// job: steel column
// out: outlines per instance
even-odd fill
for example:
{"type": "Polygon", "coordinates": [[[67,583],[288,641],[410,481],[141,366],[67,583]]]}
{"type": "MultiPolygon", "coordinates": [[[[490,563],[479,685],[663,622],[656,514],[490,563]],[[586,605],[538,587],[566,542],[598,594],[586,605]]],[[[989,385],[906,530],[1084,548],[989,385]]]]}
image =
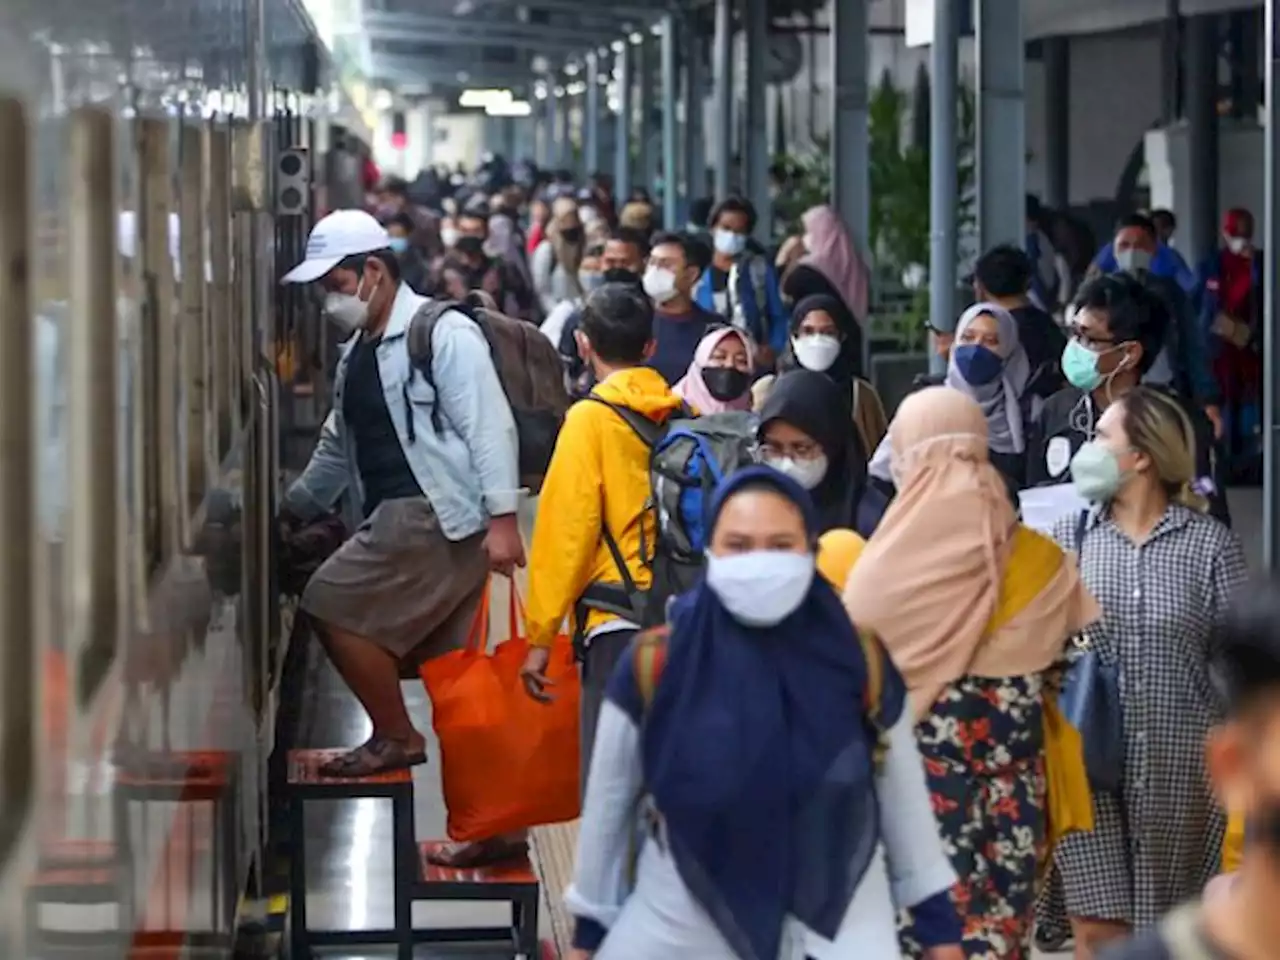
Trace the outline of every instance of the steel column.
{"type": "Polygon", "coordinates": [[[547,168],[553,168],[557,165],[559,153],[557,110],[555,91],[555,77],[548,77],[546,81],[546,97],[543,102],[544,110],[544,152],[543,165],[547,168]]]}
{"type": "Polygon", "coordinates": [[[616,116],[615,159],[615,195],[619,208],[629,197],[631,190],[631,142],[632,110],[631,45],[627,39],[615,47],[615,79],[618,97],[618,111],[616,116]]]}
{"type": "Polygon", "coordinates": [[[1280,0],[1265,0],[1264,40],[1266,48],[1264,109],[1265,114],[1264,169],[1264,215],[1259,218],[1262,228],[1262,249],[1270,254],[1264,257],[1264,385],[1263,421],[1264,427],[1263,566],[1268,571],[1276,570],[1280,543],[1280,390],[1280,289],[1280,274],[1277,270],[1277,259],[1271,252],[1280,250],[1280,185],[1277,181],[1277,165],[1280,161],[1280,0]]]}
{"type": "MultiPolygon", "coordinates": [[[[931,51],[930,154],[930,324],[936,330],[949,331],[954,329],[957,319],[955,310],[957,239],[957,149],[956,116],[958,81],[958,7],[953,0],[934,0],[934,33],[931,51]]],[[[932,352],[929,360],[935,372],[942,372],[946,362],[932,352]]]]}
{"type": "Polygon", "coordinates": [[[1069,206],[1069,136],[1070,68],[1068,40],[1064,37],[1050,37],[1043,40],[1043,51],[1045,78],[1042,109],[1045,125],[1045,181],[1044,200],[1047,206],[1054,209],[1064,209],[1069,206]]]}
{"type": "Polygon", "coordinates": [[[593,49],[586,56],[584,109],[583,128],[583,166],[588,177],[600,171],[599,129],[600,112],[599,53],[593,49]]]}
{"type": "Polygon", "coordinates": [[[1166,0],[1164,17],[1160,26],[1160,75],[1161,101],[1160,122],[1165,125],[1171,124],[1177,120],[1179,112],[1180,52],[1180,27],[1179,0],[1166,0]]]}
{"type": "MultiPolygon", "coordinates": [[[[831,202],[851,232],[855,242],[865,253],[869,234],[869,203],[868,56],[868,0],[834,0],[832,7],[832,25],[829,36],[833,77],[831,157],[831,202]]],[[[864,337],[864,349],[869,346],[870,337],[864,337]]]]}
{"type": "Polygon", "coordinates": [[[733,124],[732,119],[733,91],[733,0],[716,0],[713,63],[715,91],[713,115],[715,119],[714,142],[714,192],[717,202],[730,194],[733,157],[733,124]]]}
{"type": "Polygon", "coordinates": [[[1189,154],[1188,181],[1191,187],[1187,200],[1187,216],[1180,232],[1185,239],[1183,251],[1189,262],[1198,263],[1217,248],[1218,219],[1219,166],[1217,100],[1218,96],[1218,19],[1216,15],[1206,14],[1186,18],[1183,102],[1186,111],[1189,154]]]}
{"type": "Polygon", "coordinates": [[[1025,232],[1026,133],[1025,126],[1025,46],[1021,0],[978,0],[976,46],[979,81],[977,104],[977,194],[980,249],[987,250],[1000,243],[1022,244],[1025,232]]]}
{"type": "Polygon", "coordinates": [[[746,58],[747,65],[744,132],[745,137],[743,154],[747,195],[757,211],[756,238],[766,240],[772,235],[772,204],[768,188],[769,148],[766,117],[767,97],[766,69],[768,38],[768,0],[746,0],[745,20],[746,58]]]}
{"type": "Polygon", "coordinates": [[[676,58],[677,54],[676,17],[669,13],[663,17],[660,43],[662,86],[662,154],[661,177],[663,186],[662,199],[663,221],[665,229],[674,229],[678,226],[677,199],[679,179],[677,160],[676,104],[678,79],[676,58]]]}
{"type": "Polygon", "coordinates": [[[636,98],[636,112],[638,116],[637,135],[638,178],[641,186],[652,193],[655,187],[656,155],[653,149],[651,120],[654,112],[655,99],[654,94],[657,83],[657,67],[653,35],[646,29],[641,33],[642,39],[636,48],[638,80],[636,98]]]}
{"type": "Polygon", "coordinates": [[[686,38],[684,64],[684,143],[685,219],[689,220],[689,212],[693,203],[706,193],[706,158],[703,127],[704,113],[703,49],[701,40],[694,29],[688,28],[686,38]]]}

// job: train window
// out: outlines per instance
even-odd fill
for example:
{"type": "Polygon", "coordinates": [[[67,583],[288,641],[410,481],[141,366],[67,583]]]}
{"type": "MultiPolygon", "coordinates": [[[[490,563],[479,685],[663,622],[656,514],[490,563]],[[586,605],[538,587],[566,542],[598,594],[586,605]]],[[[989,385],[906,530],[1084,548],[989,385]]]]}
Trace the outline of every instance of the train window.
{"type": "MultiPolygon", "coordinates": [[[[35,381],[31,350],[0,350],[0,638],[0,751],[0,861],[20,832],[30,808],[34,785],[34,739],[38,702],[34,692],[36,640],[36,587],[33,574],[36,538],[34,474],[31,467],[36,448],[33,420],[35,381]]],[[[30,193],[32,185],[29,155],[32,145],[23,105],[15,99],[0,99],[0,330],[8,343],[29,343],[33,300],[30,282],[30,193]]]]}
{"type": "Polygon", "coordinates": [[[190,519],[203,500],[210,471],[207,405],[208,374],[206,366],[208,358],[206,302],[208,262],[205,249],[206,169],[204,131],[194,124],[182,124],[179,144],[180,186],[180,210],[181,320],[179,337],[182,383],[178,394],[185,399],[185,427],[179,434],[185,438],[184,487],[181,499],[183,520],[184,545],[188,545],[192,526],[190,519]]]}
{"type": "Polygon", "coordinates": [[[157,119],[144,119],[137,122],[139,154],[139,228],[144,291],[141,331],[141,428],[139,442],[144,455],[143,490],[145,572],[151,577],[175,550],[179,533],[177,504],[178,398],[176,327],[174,316],[174,267],[170,244],[173,184],[169,122],[157,119]]]}
{"type": "Polygon", "coordinates": [[[117,222],[113,115],[105,109],[87,107],[75,110],[69,117],[68,184],[68,262],[71,278],[66,347],[67,450],[71,483],[65,550],[65,567],[70,636],[78,639],[77,695],[82,705],[92,698],[114,659],[120,630],[120,551],[124,526],[119,494],[118,377],[121,344],[117,333],[116,256],[117,222]]]}
{"type": "Polygon", "coordinates": [[[229,453],[232,433],[230,399],[232,309],[229,268],[231,264],[230,159],[230,141],[228,132],[223,128],[213,125],[209,131],[208,201],[210,281],[209,300],[210,376],[211,408],[213,412],[214,456],[215,465],[220,465],[229,453]]]}

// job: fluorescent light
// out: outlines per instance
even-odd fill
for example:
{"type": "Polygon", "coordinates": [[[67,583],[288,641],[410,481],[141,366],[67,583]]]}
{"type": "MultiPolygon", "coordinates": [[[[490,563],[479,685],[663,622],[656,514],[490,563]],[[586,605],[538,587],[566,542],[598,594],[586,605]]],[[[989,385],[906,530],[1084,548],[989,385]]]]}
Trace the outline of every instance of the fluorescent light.
{"type": "Polygon", "coordinates": [[[496,103],[488,105],[485,109],[486,115],[493,117],[529,117],[532,112],[532,105],[527,101],[512,101],[505,103],[496,103]]]}
{"type": "Polygon", "coordinates": [[[469,89],[463,91],[459,98],[459,105],[464,108],[488,108],[491,104],[500,103],[510,103],[514,97],[509,89],[469,89]]]}

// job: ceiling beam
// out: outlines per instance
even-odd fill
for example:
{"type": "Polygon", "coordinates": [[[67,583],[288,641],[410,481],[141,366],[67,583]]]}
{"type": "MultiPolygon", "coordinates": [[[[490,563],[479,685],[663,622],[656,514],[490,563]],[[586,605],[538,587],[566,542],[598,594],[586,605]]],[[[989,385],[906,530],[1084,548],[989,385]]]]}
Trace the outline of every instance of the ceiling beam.
{"type": "Polygon", "coordinates": [[[608,17],[621,20],[636,18],[647,22],[661,17],[664,13],[680,9],[680,4],[672,1],[654,3],[649,5],[605,2],[599,3],[592,9],[584,9],[585,0],[532,0],[528,2],[513,2],[509,0],[469,0],[475,9],[483,7],[494,8],[502,7],[514,10],[523,7],[531,10],[558,13],[565,13],[602,18],[608,17]]]}
{"type": "Polygon", "coordinates": [[[572,42],[579,48],[607,44],[626,35],[621,26],[609,27],[604,25],[530,24],[512,20],[493,21],[444,15],[408,14],[393,14],[366,12],[362,18],[363,28],[371,40],[415,39],[423,34],[442,34],[474,32],[490,36],[510,37],[525,40],[557,42],[572,42]]]}
{"type": "Polygon", "coordinates": [[[370,73],[375,77],[403,84],[414,83],[457,83],[459,74],[466,74],[468,84],[482,80],[503,86],[533,84],[539,79],[529,68],[516,64],[497,63],[483,60],[433,57],[416,57],[374,53],[370,73]]]}

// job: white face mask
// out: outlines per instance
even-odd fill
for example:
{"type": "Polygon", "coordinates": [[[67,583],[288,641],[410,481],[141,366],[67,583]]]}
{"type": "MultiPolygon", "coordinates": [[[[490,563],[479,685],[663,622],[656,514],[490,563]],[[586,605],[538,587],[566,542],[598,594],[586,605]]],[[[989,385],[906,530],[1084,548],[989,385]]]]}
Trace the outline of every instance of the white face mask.
{"type": "Polygon", "coordinates": [[[1228,236],[1226,238],[1226,244],[1230,252],[1236,255],[1241,255],[1246,252],[1249,246],[1249,241],[1243,237],[1228,236]]]}
{"type": "Polygon", "coordinates": [[[768,627],[776,625],[795,612],[807,596],[815,575],[815,559],[812,553],[801,554],[784,551],[754,551],[741,554],[721,556],[707,553],[706,583],[734,619],[748,627],[768,627]]]}
{"type": "Polygon", "coordinates": [[[1120,270],[1131,274],[1143,270],[1149,270],[1153,257],[1152,252],[1138,248],[1131,247],[1124,250],[1116,250],[1115,255],[1116,261],[1120,270]]]}
{"type": "Polygon", "coordinates": [[[446,227],[441,229],[440,234],[441,240],[444,247],[451,249],[455,247],[460,237],[460,231],[455,227],[446,227]]]}
{"type": "Polygon", "coordinates": [[[363,287],[364,279],[362,275],[356,294],[346,294],[332,291],[325,296],[323,313],[346,333],[351,333],[364,328],[368,320],[369,302],[360,298],[360,293],[363,287]]]}
{"type": "Polygon", "coordinates": [[[746,249],[747,239],[746,235],[723,229],[715,229],[713,236],[713,241],[716,251],[726,256],[736,256],[740,254],[746,249]]]}
{"type": "Polygon", "coordinates": [[[651,267],[646,270],[643,279],[643,288],[646,294],[656,305],[661,305],[669,301],[677,295],[675,275],[672,271],[658,267],[651,267]]]}
{"type": "Polygon", "coordinates": [[[827,334],[813,334],[793,338],[792,347],[797,361],[806,369],[817,372],[826,372],[834,363],[841,352],[841,342],[838,337],[827,334]]]}
{"type": "Polygon", "coordinates": [[[812,459],[797,459],[790,457],[775,459],[766,459],[764,463],[794,480],[807,490],[814,490],[825,477],[829,468],[829,462],[824,453],[812,459]]]}

